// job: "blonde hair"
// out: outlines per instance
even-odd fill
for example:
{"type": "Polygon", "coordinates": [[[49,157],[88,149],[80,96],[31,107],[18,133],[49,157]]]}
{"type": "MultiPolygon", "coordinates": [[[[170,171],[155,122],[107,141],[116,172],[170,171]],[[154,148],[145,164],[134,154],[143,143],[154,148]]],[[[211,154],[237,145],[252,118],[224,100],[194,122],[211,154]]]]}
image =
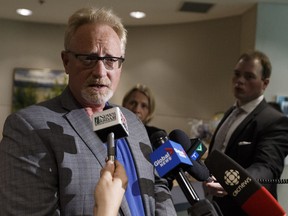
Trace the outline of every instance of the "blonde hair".
{"type": "Polygon", "coordinates": [[[145,120],[145,124],[151,121],[152,120],[155,109],[155,100],[151,90],[145,85],[141,84],[137,84],[128,91],[125,95],[122,101],[122,106],[126,107],[125,106],[125,105],[129,100],[133,92],[138,91],[145,95],[148,99],[149,104],[148,106],[149,112],[145,120]]]}
{"type": "Polygon", "coordinates": [[[78,10],[73,14],[70,17],[68,21],[68,25],[65,32],[64,43],[64,47],[67,51],[71,39],[73,35],[79,27],[85,24],[94,23],[103,23],[108,25],[115,31],[119,38],[121,42],[121,50],[123,55],[125,54],[125,50],[127,41],[127,31],[124,27],[122,23],[120,18],[113,13],[112,10],[110,10],[103,8],[98,9],[93,7],[89,7],[87,8],[83,8],[78,10]]]}

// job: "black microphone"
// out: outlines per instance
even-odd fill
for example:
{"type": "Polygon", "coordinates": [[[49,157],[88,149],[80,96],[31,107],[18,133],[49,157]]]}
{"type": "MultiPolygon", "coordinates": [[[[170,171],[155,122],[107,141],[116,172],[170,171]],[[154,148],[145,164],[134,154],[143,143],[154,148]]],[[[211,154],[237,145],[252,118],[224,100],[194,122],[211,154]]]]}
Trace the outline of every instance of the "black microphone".
{"type": "Polygon", "coordinates": [[[186,153],[187,153],[191,160],[195,160],[200,161],[202,156],[204,155],[207,150],[207,148],[202,142],[200,138],[192,138],[194,139],[190,139],[191,144],[189,149],[185,149],[186,153]]]}
{"type": "MultiPolygon", "coordinates": [[[[208,168],[200,161],[196,160],[191,160],[191,161],[193,166],[188,167],[184,170],[187,172],[194,178],[198,181],[211,181],[210,172],[208,168]]],[[[191,155],[194,154],[195,149],[198,149],[193,146],[192,145],[192,144],[189,137],[186,134],[186,133],[181,130],[177,129],[176,129],[172,131],[171,132],[169,135],[170,140],[174,141],[181,144],[181,145],[189,157],[191,159],[191,155]],[[190,153],[190,154],[186,151],[188,150],[190,153]]],[[[196,144],[200,145],[197,143],[196,143],[196,144]]]]}
{"type": "Polygon", "coordinates": [[[168,136],[166,132],[161,130],[159,131],[158,131],[152,134],[150,137],[151,142],[155,148],[156,149],[158,148],[167,141],[168,141],[168,136]]]}

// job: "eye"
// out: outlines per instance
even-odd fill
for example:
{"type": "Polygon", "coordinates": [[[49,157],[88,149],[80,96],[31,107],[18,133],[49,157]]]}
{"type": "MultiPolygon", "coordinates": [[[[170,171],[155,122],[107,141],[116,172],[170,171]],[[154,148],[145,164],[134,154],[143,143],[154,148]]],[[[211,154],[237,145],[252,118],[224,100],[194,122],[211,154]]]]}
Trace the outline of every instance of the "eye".
{"type": "Polygon", "coordinates": [[[113,67],[114,63],[118,61],[118,59],[117,58],[109,57],[105,57],[104,61],[106,65],[111,66],[109,67],[113,67]]]}
{"type": "Polygon", "coordinates": [[[118,59],[113,57],[105,57],[105,60],[108,62],[114,62],[118,61],[118,59]]]}
{"type": "Polygon", "coordinates": [[[144,109],[148,109],[148,105],[146,104],[141,104],[141,107],[144,109]]]}
{"type": "Polygon", "coordinates": [[[244,76],[245,79],[248,80],[255,79],[256,78],[254,74],[250,73],[246,73],[244,76]]]}
{"type": "Polygon", "coordinates": [[[240,77],[240,72],[238,71],[234,71],[234,77],[240,77]]]}
{"type": "Polygon", "coordinates": [[[131,106],[137,106],[137,102],[135,101],[130,101],[129,104],[131,106]]]}
{"type": "Polygon", "coordinates": [[[91,64],[95,58],[92,57],[94,56],[88,55],[79,55],[78,58],[85,66],[86,64],[86,66],[91,64]]]}

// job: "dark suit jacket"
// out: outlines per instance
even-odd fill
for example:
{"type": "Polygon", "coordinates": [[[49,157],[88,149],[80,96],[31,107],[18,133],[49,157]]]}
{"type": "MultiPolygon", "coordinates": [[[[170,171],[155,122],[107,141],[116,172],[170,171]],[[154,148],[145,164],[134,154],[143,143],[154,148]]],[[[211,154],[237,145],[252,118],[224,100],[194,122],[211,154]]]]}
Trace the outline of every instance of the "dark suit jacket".
{"type": "MultiPolygon", "coordinates": [[[[250,175],[256,179],[276,179],[280,177],[284,167],[284,160],[288,153],[288,118],[281,113],[270,106],[264,99],[239,125],[231,136],[226,149],[225,153],[248,171],[250,175]],[[245,141],[246,145],[242,145],[243,141],[245,141]]],[[[232,202],[231,197],[227,196],[223,198],[215,198],[218,204],[225,215],[237,215],[237,211],[241,215],[246,215],[232,202]]],[[[231,108],[225,113],[223,118],[217,127],[211,141],[209,148],[210,151],[212,149],[215,137],[220,126],[231,112],[233,108],[231,108]]],[[[265,186],[276,199],[277,197],[277,191],[276,184],[265,184],[265,186]]]]}
{"type": "MultiPolygon", "coordinates": [[[[2,140],[0,144],[0,215],[27,215],[32,216],[53,215],[93,215],[94,189],[100,175],[100,170],[104,166],[107,153],[105,145],[93,131],[92,123],[86,112],[74,99],[70,92],[67,88],[61,96],[40,104],[31,106],[9,116],[5,123],[2,140]]],[[[132,155],[136,160],[134,161],[142,197],[145,215],[176,215],[166,180],[161,178],[156,174],[153,166],[149,161],[148,155],[152,150],[144,125],[137,119],[133,113],[125,109],[121,108],[127,120],[130,136],[126,139],[132,155]]],[[[125,197],[118,214],[123,215],[134,215],[130,211],[125,197]]]]}

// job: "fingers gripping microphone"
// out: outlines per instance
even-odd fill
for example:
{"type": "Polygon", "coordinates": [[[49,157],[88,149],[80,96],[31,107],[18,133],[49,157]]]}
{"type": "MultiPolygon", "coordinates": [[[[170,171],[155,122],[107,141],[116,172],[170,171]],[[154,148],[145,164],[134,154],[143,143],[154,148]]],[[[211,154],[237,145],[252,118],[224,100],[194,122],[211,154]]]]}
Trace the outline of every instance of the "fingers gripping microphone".
{"type": "Polygon", "coordinates": [[[129,135],[128,130],[127,123],[125,118],[119,107],[113,107],[98,113],[93,114],[93,129],[102,141],[103,142],[107,142],[108,147],[107,149],[108,155],[108,159],[114,161],[115,155],[116,154],[115,149],[115,144],[114,140],[117,139],[121,138],[126,137],[129,135]]]}
{"type": "Polygon", "coordinates": [[[246,170],[237,163],[232,159],[225,154],[217,150],[213,150],[210,154],[205,161],[206,165],[217,180],[226,191],[235,201],[248,215],[253,216],[272,216],[282,216],[286,215],[284,210],[277,201],[268,191],[265,187],[260,184],[249,175],[246,170]]]}

